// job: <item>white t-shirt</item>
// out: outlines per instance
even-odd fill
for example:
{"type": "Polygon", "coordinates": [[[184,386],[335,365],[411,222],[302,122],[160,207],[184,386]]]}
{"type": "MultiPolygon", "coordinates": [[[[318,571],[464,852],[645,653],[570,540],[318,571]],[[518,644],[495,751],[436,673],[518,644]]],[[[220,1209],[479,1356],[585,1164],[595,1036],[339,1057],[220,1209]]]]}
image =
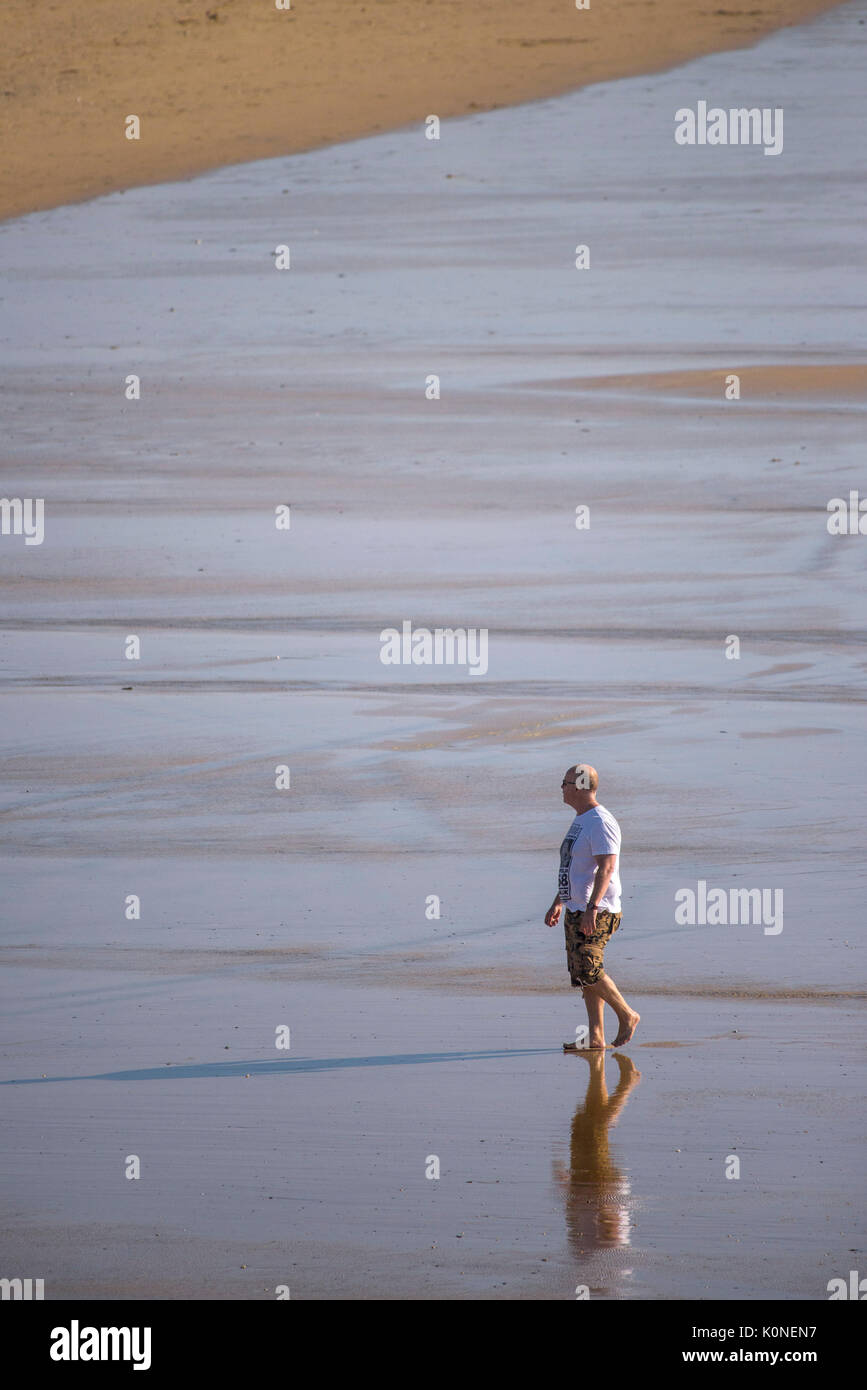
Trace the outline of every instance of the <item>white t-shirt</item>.
{"type": "Polygon", "coordinates": [[[614,817],[600,804],[575,817],[560,848],[560,866],[558,887],[560,900],[572,911],[583,911],[589,900],[597,869],[594,855],[617,854],[618,858],[612,877],[598,905],[601,910],[617,913],[621,912],[621,886],[619,874],[620,828],[614,817]]]}

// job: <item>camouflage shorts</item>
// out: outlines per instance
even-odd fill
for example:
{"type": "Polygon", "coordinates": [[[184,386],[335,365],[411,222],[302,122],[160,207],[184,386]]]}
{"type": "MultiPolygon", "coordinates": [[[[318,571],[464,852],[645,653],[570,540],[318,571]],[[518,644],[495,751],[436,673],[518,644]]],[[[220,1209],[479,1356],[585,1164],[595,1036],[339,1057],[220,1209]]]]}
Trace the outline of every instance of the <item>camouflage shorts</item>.
{"type": "Polygon", "coordinates": [[[589,937],[579,929],[583,913],[570,911],[567,907],[565,911],[564,922],[567,960],[572,986],[579,987],[596,984],[603,971],[603,956],[606,943],[620,925],[622,914],[605,911],[596,912],[596,931],[589,937]]]}

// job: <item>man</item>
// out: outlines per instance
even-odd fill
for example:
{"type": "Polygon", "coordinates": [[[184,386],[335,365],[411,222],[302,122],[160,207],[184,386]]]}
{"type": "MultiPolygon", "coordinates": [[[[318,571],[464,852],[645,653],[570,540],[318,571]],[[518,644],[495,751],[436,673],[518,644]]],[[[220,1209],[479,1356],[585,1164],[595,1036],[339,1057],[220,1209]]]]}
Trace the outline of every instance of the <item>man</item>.
{"type": "MultiPolygon", "coordinates": [[[[632,1039],[641,1016],[632,1010],[602,967],[605,944],[621,923],[621,889],[618,867],[621,833],[615,818],[595,799],[599,776],[591,765],[579,764],[567,769],[562,784],[563,802],[575,811],[575,817],[561,846],[558,892],[544,919],[549,928],[559,921],[563,904],[566,908],[564,925],[568,966],[573,987],[581,987],[589,1019],[589,1049],[605,1049],[603,1006],[609,1002],[621,1024],[613,1046],[622,1046],[632,1039]]],[[[564,1050],[577,1051],[577,1043],[564,1043],[564,1050]]]]}

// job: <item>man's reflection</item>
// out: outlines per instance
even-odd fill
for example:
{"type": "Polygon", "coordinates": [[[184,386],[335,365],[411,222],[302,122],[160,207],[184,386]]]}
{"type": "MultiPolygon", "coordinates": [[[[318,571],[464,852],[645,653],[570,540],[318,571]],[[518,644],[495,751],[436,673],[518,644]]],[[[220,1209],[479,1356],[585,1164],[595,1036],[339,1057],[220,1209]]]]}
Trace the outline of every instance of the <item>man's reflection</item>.
{"type": "Polygon", "coordinates": [[[641,1074],[626,1054],[614,1053],[620,1077],[612,1094],[608,1093],[605,1076],[606,1052],[590,1050],[577,1054],[585,1059],[590,1069],[586,1095],[577,1108],[572,1122],[569,1165],[556,1161],[553,1166],[555,1179],[564,1190],[569,1241],[576,1254],[584,1255],[590,1250],[630,1245],[631,1189],[626,1175],[613,1160],[609,1149],[608,1129],[617,1119],[632,1089],[638,1084],[641,1074]]]}

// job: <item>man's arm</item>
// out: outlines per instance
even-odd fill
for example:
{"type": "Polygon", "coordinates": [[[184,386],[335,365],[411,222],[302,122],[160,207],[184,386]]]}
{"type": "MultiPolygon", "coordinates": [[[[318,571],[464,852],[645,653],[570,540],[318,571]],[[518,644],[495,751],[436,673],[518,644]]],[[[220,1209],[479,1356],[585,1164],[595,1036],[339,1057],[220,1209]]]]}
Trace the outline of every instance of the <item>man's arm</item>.
{"type": "Polygon", "coordinates": [[[581,929],[585,935],[592,935],[596,929],[596,922],[597,906],[604,894],[609,884],[615,869],[617,861],[617,854],[594,855],[597,866],[594,882],[592,886],[588,903],[582,916],[581,929]]]}
{"type": "Polygon", "coordinates": [[[544,918],[545,924],[550,927],[556,925],[560,918],[562,906],[559,891],[544,918]]]}

